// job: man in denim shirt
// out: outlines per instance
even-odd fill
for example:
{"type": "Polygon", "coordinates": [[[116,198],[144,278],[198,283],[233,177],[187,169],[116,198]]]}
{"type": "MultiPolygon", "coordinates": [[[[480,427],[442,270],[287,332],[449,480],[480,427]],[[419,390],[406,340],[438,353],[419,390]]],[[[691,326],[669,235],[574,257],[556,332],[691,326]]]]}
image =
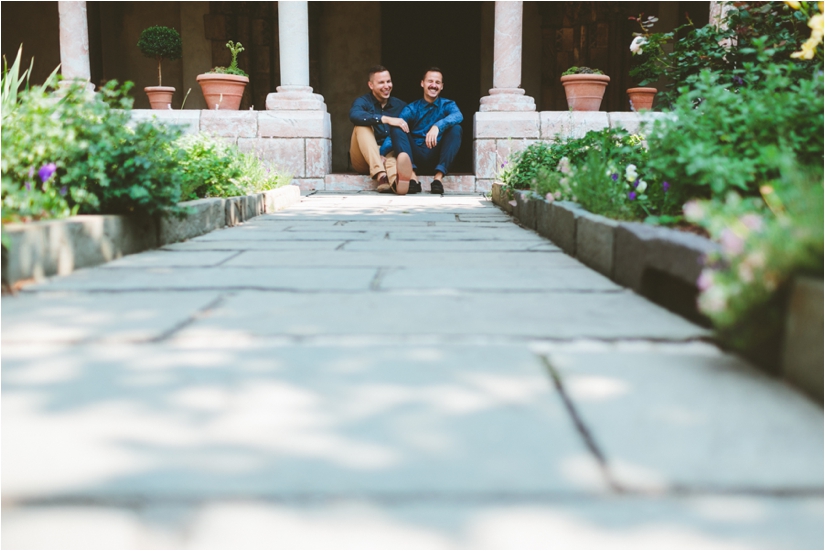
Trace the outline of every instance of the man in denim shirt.
{"type": "Polygon", "coordinates": [[[410,193],[415,193],[421,190],[420,183],[416,181],[416,170],[434,171],[434,179],[431,186],[431,194],[444,194],[442,179],[446,174],[457,153],[461,143],[463,116],[454,101],[439,97],[443,87],[443,75],[440,69],[434,67],[427,70],[421,82],[424,97],[406,106],[399,116],[409,124],[410,132],[398,126],[390,127],[390,134],[398,162],[398,186],[399,190],[405,187],[405,179],[409,176],[410,180],[408,187],[410,193]],[[407,159],[413,160],[410,172],[406,171],[407,159]]]}
{"type": "Polygon", "coordinates": [[[349,115],[351,121],[355,126],[352,136],[349,155],[353,169],[362,174],[368,174],[377,181],[379,192],[389,192],[396,181],[396,160],[389,134],[389,128],[393,126],[408,131],[409,127],[403,119],[398,118],[406,103],[390,96],[393,87],[390,73],[385,67],[378,65],[369,69],[368,86],[372,91],[354,100],[349,115]]]}

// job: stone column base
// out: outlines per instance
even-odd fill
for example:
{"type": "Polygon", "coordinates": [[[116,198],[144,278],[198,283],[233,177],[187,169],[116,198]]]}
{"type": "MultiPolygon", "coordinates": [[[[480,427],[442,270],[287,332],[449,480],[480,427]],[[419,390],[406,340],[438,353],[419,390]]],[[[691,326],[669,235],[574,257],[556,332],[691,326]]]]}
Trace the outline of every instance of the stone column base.
{"type": "Polygon", "coordinates": [[[480,103],[480,111],[485,112],[494,112],[498,111],[509,112],[521,112],[536,111],[536,106],[535,101],[532,97],[525,95],[525,91],[520,88],[495,88],[489,90],[490,95],[481,98],[480,103]]]}
{"type": "Polygon", "coordinates": [[[323,96],[313,93],[312,87],[306,86],[280,86],[276,88],[277,92],[268,94],[266,101],[266,110],[284,110],[293,111],[297,110],[306,111],[327,111],[323,96]]]}

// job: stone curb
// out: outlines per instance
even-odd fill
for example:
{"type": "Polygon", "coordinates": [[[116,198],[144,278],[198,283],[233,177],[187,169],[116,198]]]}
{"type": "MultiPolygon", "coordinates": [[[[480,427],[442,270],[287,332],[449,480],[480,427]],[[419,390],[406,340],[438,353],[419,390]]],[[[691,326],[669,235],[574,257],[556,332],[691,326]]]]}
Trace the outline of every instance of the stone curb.
{"type": "Polygon", "coordinates": [[[189,210],[182,218],[167,216],[157,218],[120,215],[80,215],[64,219],[28,223],[8,224],[3,228],[10,248],[3,247],[3,260],[2,280],[5,285],[12,285],[19,281],[31,279],[40,280],[53,275],[66,275],[77,269],[98,265],[131,254],[196,237],[226,226],[234,226],[261,214],[275,212],[300,201],[300,189],[296,186],[289,185],[273,190],[241,197],[203,199],[179,203],[189,210]]]}
{"type": "MultiPolygon", "coordinates": [[[[514,209],[504,199],[504,185],[494,182],[492,193],[493,202],[513,215],[524,226],[535,230],[552,241],[567,253],[621,285],[695,322],[708,323],[696,309],[697,281],[702,269],[704,256],[719,249],[717,244],[698,235],[634,222],[621,222],[590,213],[573,203],[559,201],[550,203],[524,190],[516,190],[516,205],[514,209]]],[[[809,278],[800,278],[795,281],[787,309],[783,355],[778,373],[819,402],[823,403],[823,281],[809,278]]]]}

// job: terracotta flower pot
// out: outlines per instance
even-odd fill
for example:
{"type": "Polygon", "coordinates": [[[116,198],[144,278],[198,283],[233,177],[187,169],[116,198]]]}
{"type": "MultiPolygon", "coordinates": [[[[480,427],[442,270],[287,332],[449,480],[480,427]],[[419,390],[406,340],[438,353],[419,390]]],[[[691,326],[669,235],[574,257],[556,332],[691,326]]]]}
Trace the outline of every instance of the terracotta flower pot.
{"type": "Polygon", "coordinates": [[[201,86],[208,109],[231,110],[238,110],[241,102],[245,87],[249,83],[249,78],[244,76],[227,74],[202,74],[197,76],[197,80],[201,86]]]}
{"type": "Polygon", "coordinates": [[[564,87],[569,108],[574,111],[599,111],[606,87],[610,80],[610,76],[593,74],[577,74],[575,75],[567,75],[561,77],[561,82],[564,87]]]}
{"type": "Polygon", "coordinates": [[[175,87],[156,86],[144,87],[152,109],[166,110],[170,109],[173,95],[175,91],[175,87]]]}
{"type": "Polygon", "coordinates": [[[656,88],[648,87],[638,87],[627,89],[627,93],[629,97],[630,104],[633,111],[651,110],[654,102],[655,96],[658,90],[656,88]]]}

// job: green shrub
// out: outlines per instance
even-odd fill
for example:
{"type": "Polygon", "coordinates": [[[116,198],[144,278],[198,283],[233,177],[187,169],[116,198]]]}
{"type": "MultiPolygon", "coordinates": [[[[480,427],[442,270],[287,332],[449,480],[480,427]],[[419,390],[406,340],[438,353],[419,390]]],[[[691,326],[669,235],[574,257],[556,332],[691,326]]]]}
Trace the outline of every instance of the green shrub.
{"type": "Polygon", "coordinates": [[[796,82],[782,66],[772,65],[764,69],[767,77],[763,87],[733,90],[723,85],[719,73],[703,72],[692,90],[686,92],[676,103],[673,116],[656,121],[647,137],[651,151],[650,168],[659,174],[661,179],[679,184],[679,192],[685,200],[691,197],[724,197],[731,190],[754,195],[761,183],[778,177],[777,159],[781,153],[792,153],[803,166],[821,165],[823,161],[823,88],[821,76],[796,82]]]}
{"type": "Polygon", "coordinates": [[[163,59],[174,60],[179,59],[182,55],[182,44],[181,37],[177,30],[168,27],[160,26],[153,26],[144,30],[141,34],[137,45],[141,52],[147,57],[156,59],[158,63],[159,86],[162,86],[161,63],[163,59]]]}
{"type": "Polygon", "coordinates": [[[205,134],[195,134],[182,137],[172,148],[182,152],[179,164],[182,181],[182,197],[186,200],[209,197],[228,197],[256,193],[288,184],[291,180],[291,176],[274,171],[254,155],[241,153],[236,146],[227,144],[205,134]]]}

